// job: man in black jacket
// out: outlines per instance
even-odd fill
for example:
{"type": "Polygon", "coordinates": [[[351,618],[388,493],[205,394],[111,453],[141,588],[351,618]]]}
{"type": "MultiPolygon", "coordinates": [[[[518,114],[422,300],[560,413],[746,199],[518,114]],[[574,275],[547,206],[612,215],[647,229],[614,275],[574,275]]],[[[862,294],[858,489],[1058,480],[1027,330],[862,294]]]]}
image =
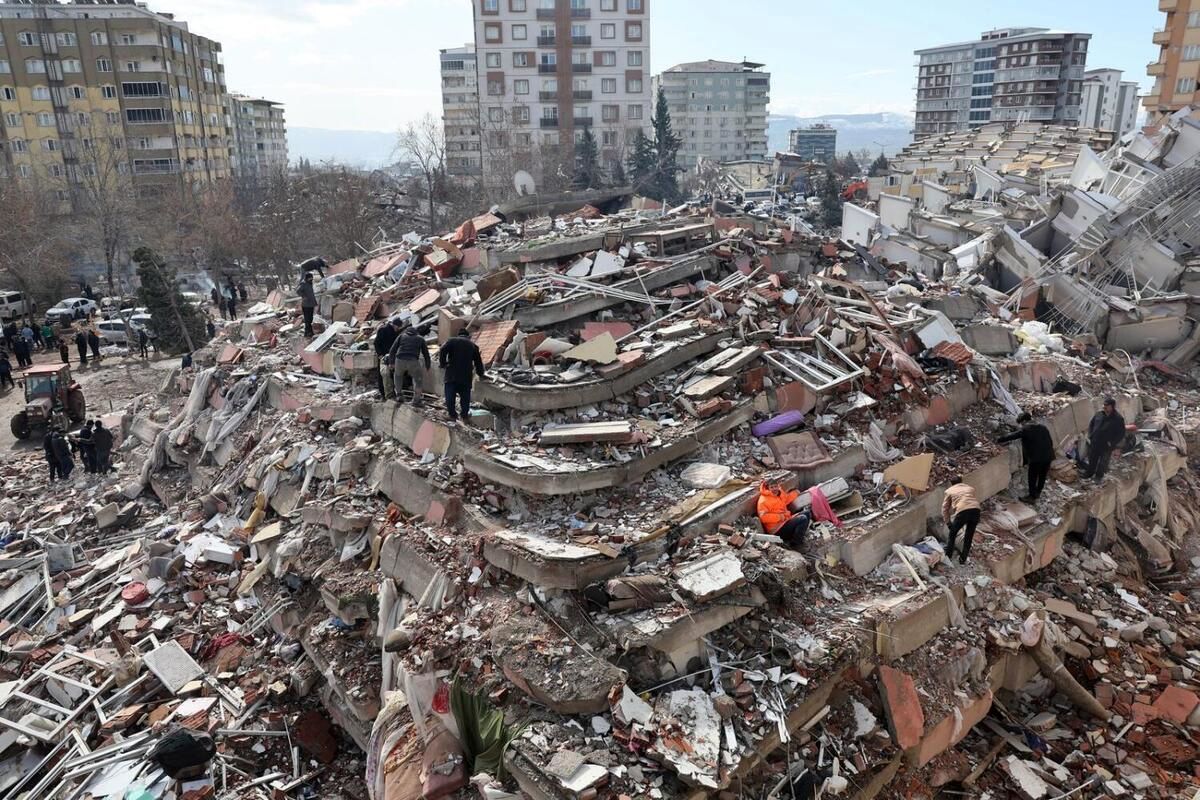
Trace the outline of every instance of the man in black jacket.
{"type": "Polygon", "coordinates": [[[388,359],[394,363],[394,384],[395,398],[398,403],[403,401],[402,391],[405,377],[410,377],[413,387],[413,406],[418,407],[423,405],[423,386],[425,373],[432,365],[427,345],[424,339],[413,326],[409,325],[394,341],[388,353],[388,359]],[[425,369],[420,366],[423,360],[425,369]]]}
{"type": "Polygon", "coordinates": [[[394,398],[392,383],[392,368],[388,358],[392,346],[398,337],[402,324],[399,317],[395,317],[381,324],[374,337],[374,348],[379,361],[379,374],[381,396],[385,400],[394,398]]]}
{"type": "Polygon", "coordinates": [[[79,356],[81,366],[86,366],[88,362],[87,352],[88,348],[88,337],[84,331],[80,330],[75,333],[74,340],[79,356]]]}
{"type": "Polygon", "coordinates": [[[52,440],[52,450],[58,462],[59,475],[64,479],[68,478],[74,466],[74,461],[68,441],[64,436],[60,430],[56,430],[53,435],[52,440]]]}
{"type": "Polygon", "coordinates": [[[1043,424],[1034,422],[1030,413],[1022,413],[1016,421],[1023,427],[1010,434],[998,438],[997,443],[1005,443],[1020,440],[1022,444],[1023,457],[1028,469],[1028,494],[1022,501],[1036,501],[1044,488],[1051,464],[1055,456],[1053,439],[1047,427],[1043,424]]]}
{"type": "Polygon", "coordinates": [[[314,334],[312,325],[317,302],[313,285],[313,280],[311,272],[305,272],[301,282],[297,288],[300,298],[305,330],[304,334],[306,338],[312,338],[314,334]]]}
{"type": "Polygon", "coordinates": [[[1107,397],[1104,401],[1102,410],[1095,415],[1089,423],[1088,436],[1088,451],[1086,465],[1080,476],[1084,478],[1094,478],[1098,481],[1102,479],[1106,473],[1113,450],[1119,446],[1125,437],[1125,419],[1117,412],[1113,398],[1107,397]]]}
{"type": "Polygon", "coordinates": [[[101,420],[97,419],[94,424],[92,436],[94,451],[94,459],[95,471],[100,474],[105,474],[111,471],[111,452],[114,440],[111,431],[103,426],[101,420]]]}
{"type": "Polygon", "coordinates": [[[464,329],[444,344],[439,351],[439,363],[443,371],[446,409],[452,425],[460,418],[455,408],[456,397],[459,402],[462,419],[469,422],[469,412],[474,373],[484,379],[485,373],[479,348],[469,337],[468,331],[464,329]]]}

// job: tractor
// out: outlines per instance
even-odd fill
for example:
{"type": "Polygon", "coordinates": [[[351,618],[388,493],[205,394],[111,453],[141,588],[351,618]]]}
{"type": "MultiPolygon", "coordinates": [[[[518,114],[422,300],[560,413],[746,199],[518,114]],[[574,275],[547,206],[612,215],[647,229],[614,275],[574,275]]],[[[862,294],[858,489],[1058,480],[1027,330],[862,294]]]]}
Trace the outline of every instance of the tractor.
{"type": "Polygon", "coordinates": [[[40,365],[26,369],[23,376],[25,408],[12,417],[10,430],[17,439],[29,439],[35,428],[60,427],[66,431],[70,423],[79,424],[85,420],[86,403],[82,388],[72,380],[69,365],[40,365]]]}

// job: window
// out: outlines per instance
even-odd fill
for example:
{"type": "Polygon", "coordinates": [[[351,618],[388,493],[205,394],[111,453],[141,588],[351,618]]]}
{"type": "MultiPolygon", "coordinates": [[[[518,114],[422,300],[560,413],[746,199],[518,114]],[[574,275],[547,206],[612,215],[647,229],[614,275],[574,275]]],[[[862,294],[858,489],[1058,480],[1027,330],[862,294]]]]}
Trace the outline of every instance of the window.
{"type": "Polygon", "coordinates": [[[627,0],[627,11],[638,13],[643,11],[643,4],[642,0],[627,0]]]}
{"type": "Polygon", "coordinates": [[[583,10],[587,9],[587,0],[570,0],[570,8],[573,10],[583,10]]]}
{"type": "Polygon", "coordinates": [[[31,91],[32,99],[38,101],[49,101],[51,98],[50,88],[43,86],[35,86],[31,91]]]}
{"type": "Polygon", "coordinates": [[[512,113],[513,120],[517,122],[529,122],[530,118],[529,106],[514,106],[512,113]]]}
{"type": "Polygon", "coordinates": [[[68,96],[73,99],[86,99],[86,88],[79,86],[72,86],[67,89],[68,96]]]}
{"type": "Polygon", "coordinates": [[[20,177],[27,178],[31,177],[32,172],[30,166],[25,164],[17,165],[17,170],[20,177]]]}
{"type": "Polygon", "coordinates": [[[120,123],[120,116],[119,112],[113,111],[108,111],[105,115],[107,124],[112,125],[116,125],[120,123]]]}
{"type": "Polygon", "coordinates": [[[615,105],[602,105],[602,121],[607,122],[615,122],[619,120],[619,106],[615,105]]]}
{"type": "Polygon", "coordinates": [[[162,87],[160,83],[156,82],[124,82],[121,86],[123,96],[128,97],[155,97],[162,96],[162,87]]]}
{"type": "Polygon", "coordinates": [[[59,178],[63,177],[63,168],[61,164],[52,164],[47,167],[47,172],[50,177],[59,178]]]}
{"type": "Polygon", "coordinates": [[[77,42],[75,34],[71,32],[60,32],[56,35],[58,44],[61,46],[76,46],[77,42]]]}
{"type": "Polygon", "coordinates": [[[607,131],[602,131],[601,138],[601,144],[605,147],[613,147],[617,145],[617,132],[615,131],[605,130],[607,131]]]}
{"type": "Polygon", "coordinates": [[[108,40],[107,33],[102,31],[97,31],[90,34],[91,43],[95,46],[104,46],[108,44],[108,40]]]}
{"type": "Polygon", "coordinates": [[[27,74],[45,74],[47,70],[45,61],[38,59],[27,59],[25,63],[25,69],[27,74]]]}
{"type": "Polygon", "coordinates": [[[550,132],[548,133],[544,133],[542,139],[542,145],[550,147],[556,147],[560,144],[559,135],[557,132],[550,132]]]}
{"type": "Polygon", "coordinates": [[[516,24],[512,26],[512,40],[527,40],[527,26],[523,24],[516,24]]]}
{"type": "Polygon", "coordinates": [[[81,62],[77,59],[64,59],[62,62],[62,71],[65,73],[78,73],[82,72],[82,67],[81,62]]]}
{"type": "Polygon", "coordinates": [[[482,0],[482,9],[483,13],[492,14],[499,14],[499,0],[482,0]]]}
{"type": "Polygon", "coordinates": [[[543,66],[552,66],[556,65],[556,53],[550,52],[552,53],[540,53],[540,64],[543,66]]]}
{"type": "Polygon", "coordinates": [[[514,95],[525,95],[529,94],[530,87],[529,86],[529,80],[525,79],[514,80],[514,95]]]}
{"type": "Polygon", "coordinates": [[[558,89],[556,79],[545,79],[542,84],[542,91],[546,93],[557,93],[558,89]]]}
{"type": "Polygon", "coordinates": [[[36,46],[39,40],[35,33],[27,31],[18,32],[18,43],[23,46],[36,46]]]}
{"type": "Polygon", "coordinates": [[[642,38],[642,27],[641,23],[632,23],[626,22],[626,41],[640,41],[642,38]]]}
{"type": "Polygon", "coordinates": [[[493,96],[500,96],[504,94],[504,84],[503,80],[489,80],[487,83],[487,94],[493,96]]]}
{"type": "Polygon", "coordinates": [[[20,127],[21,125],[20,114],[13,112],[7,112],[5,115],[5,124],[9,127],[20,127]]]}
{"type": "Polygon", "coordinates": [[[1182,59],[1185,61],[1189,61],[1200,60],[1200,44],[1193,44],[1189,45],[1184,45],[1182,52],[1182,59]]]}
{"type": "Polygon", "coordinates": [[[25,141],[20,139],[12,139],[11,143],[13,151],[22,153],[27,152],[27,145],[25,141]]]}
{"type": "Polygon", "coordinates": [[[43,150],[50,152],[56,152],[60,150],[60,143],[55,139],[42,139],[43,150]]]}
{"type": "Polygon", "coordinates": [[[502,108],[497,106],[488,107],[488,117],[489,121],[498,123],[504,121],[504,113],[502,108]]]}
{"type": "Polygon", "coordinates": [[[53,127],[55,123],[54,120],[54,115],[48,112],[38,112],[36,116],[38,126],[43,127],[53,127]]]}
{"type": "Polygon", "coordinates": [[[1175,91],[1176,94],[1186,94],[1195,92],[1197,83],[1196,78],[1190,77],[1184,77],[1178,79],[1176,84],[1175,91]]]}
{"type": "Polygon", "coordinates": [[[0,99],[12,101],[16,99],[16,93],[14,88],[10,87],[2,87],[0,90],[0,99]]]}
{"type": "Polygon", "coordinates": [[[1189,13],[1187,20],[1187,27],[1200,27],[1200,11],[1193,11],[1189,13]]]}
{"type": "Polygon", "coordinates": [[[529,54],[525,52],[517,52],[513,54],[513,67],[526,67],[530,66],[529,58],[529,54]]]}
{"type": "Polygon", "coordinates": [[[601,82],[601,93],[615,93],[617,90],[617,82],[615,78],[604,78],[601,82]]]}
{"type": "Polygon", "coordinates": [[[643,106],[639,105],[630,105],[627,109],[627,118],[631,120],[639,120],[643,118],[643,106]]]}
{"type": "Polygon", "coordinates": [[[113,70],[111,61],[109,59],[99,58],[96,62],[98,72],[105,73],[111,73],[113,70]]]}
{"type": "Polygon", "coordinates": [[[608,12],[616,11],[617,4],[617,0],[600,0],[600,10],[603,11],[610,11],[608,12]]]}
{"type": "Polygon", "coordinates": [[[107,99],[113,99],[117,97],[116,85],[104,85],[102,88],[102,96],[107,99]]]}
{"type": "Polygon", "coordinates": [[[643,55],[642,51],[629,51],[627,55],[627,65],[633,67],[639,67],[643,65],[643,55]]]}
{"type": "Polygon", "coordinates": [[[526,0],[510,0],[510,10],[514,12],[525,12],[527,9],[527,4],[526,0]]]}
{"type": "Polygon", "coordinates": [[[485,41],[490,42],[502,42],[502,26],[498,23],[487,23],[485,26],[485,41]]]}
{"type": "MultiPolygon", "coordinates": [[[[130,124],[143,124],[158,123],[166,121],[165,113],[163,109],[157,108],[132,108],[125,111],[126,119],[130,124]]],[[[185,112],[185,117],[192,112],[185,112]]],[[[186,120],[191,125],[191,119],[186,120]]]]}
{"type": "Polygon", "coordinates": [[[643,82],[641,78],[626,78],[626,92],[631,94],[640,93],[643,91],[643,82]]]}
{"type": "Polygon", "coordinates": [[[544,106],[542,109],[542,118],[549,120],[557,120],[558,116],[558,110],[557,106],[544,106]]]}
{"type": "Polygon", "coordinates": [[[137,44],[137,38],[135,34],[121,33],[118,37],[119,43],[122,45],[129,46],[137,44]]]}
{"type": "Polygon", "coordinates": [[[0,58],[0,74],[11,74],[11,67],[8,61],[0,58]]]}
{"type": "Polygon", "coordinates": [[[600,27],[600,39],[615,39],[616,35],[616,25],[613,23],[603,23],[600,27]]]}
{"type": "Polygon", "coordinates": [[[502,67],[502,54],[497,52],[495,53],[487,53],[485,57],[485,63],[487,68],[492,69],[498,69],[502,67]]]}
{"type": "Polygon", "coordinates": [[[615,66],[616,62],[616,53],[612,51],[602,51],[597,53],[600,66],[615,66]]]}
{"type": "Polygon", "coordinates": [[[140,71],[140,66],[139,62],[135,61],[125,61],[122,65],[122,70],[129,72],[136,72],[140,71]]]}

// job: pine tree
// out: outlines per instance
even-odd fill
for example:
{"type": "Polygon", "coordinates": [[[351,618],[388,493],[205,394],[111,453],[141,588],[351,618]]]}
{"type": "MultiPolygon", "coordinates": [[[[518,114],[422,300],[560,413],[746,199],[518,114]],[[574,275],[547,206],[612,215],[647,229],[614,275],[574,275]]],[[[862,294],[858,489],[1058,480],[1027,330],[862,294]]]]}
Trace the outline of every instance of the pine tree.
{"type": "Polygon", "coordinates": [[[829,227],[836,227],[841,225],[842,217],[842,201],[840,186],[840,182],[831,169],[826,169],[821,192],[821,203],[823,222],[829,227]]]}
{"type": "Polygon", "coordinates": [[[847,152],[846,157],[839,162],[840,174],[844,177],[849,177],[861,175],[861,167],[852,152],[847,152]]]}
{"type": "Polygon", "coordinates": [[[618,159],[612,161],[610,169],[610,183],[614,186],[624,186],[627,181],[625,170],[620,160],[618,159]]]}
{"type": "Polygon", "coordinates": [[[889,168],[889,162],[885,155],[881,153],[872,163],[867,174],[871,177],[885,176],[888,172],[889,168]]]}
{"type": "Polygon", "coordinates": [[[636,193],[645,195],[652,191],[652,185],[655,175],[656,161],[653,146],[650,139],[639,129],[634,140],[633,148],[628,157],[627,164],[629,182],[633,184],[636,193]]]}
{"type": "Polygon", "coordinates": [[[140,284],[138,295],[141,304],[146,307],[151,315],[151,327],[157,336],[157,348],[172,353],[193,352],[209,340],[201,311],[186,303],[177,285],[175,270],[167,264],[150,248],[140,247],[132,254],[140,284]]]}
{"type": "Polygon", "coordinates": [[[575,157],[574,188],[581,190],[592,188],[600,188],[599,152],[596,140],[589,126],[585,126],[581,137],[575,146],[575,157]]]}
{"type": "Polygon", "coordinates": [[[657,96],[655,114],[652,120],[654,135],[653,147],[656,160],[652,192],[650,196],[668,203],[678,202],[680,196],[677,179],[679,168],[677,164],[677,155],[682,145],[682,139],[673,131],[669,108],[664,91],[660,88],[657,96]]]}

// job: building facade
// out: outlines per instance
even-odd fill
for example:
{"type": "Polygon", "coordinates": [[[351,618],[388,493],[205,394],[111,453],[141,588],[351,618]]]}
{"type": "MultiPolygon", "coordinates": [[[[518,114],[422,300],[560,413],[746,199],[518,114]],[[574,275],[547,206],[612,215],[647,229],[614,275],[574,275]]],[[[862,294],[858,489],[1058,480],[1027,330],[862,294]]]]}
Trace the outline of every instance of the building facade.
{"type": "Polygon", "coordinates": [[[40,4],[0,3],[0,174],[35,179],[55,188],[65,202],[79,181],[96,170],[97,154],[107,142],[119,152],[116,167],[131,174],[135,187],[148,189],[181,180],[204,183],[229,177],[231,168],[225,116],[226,90],[220,43],[191,33],[186,23],[123,0],[102,3],[40,4]]]}
{"type": "Polygon", "coordinates": [[[996,121],[1010,122],[1027,121],[1076,125],[1080,120],[1082,87],[1090,34],[1072,33],[1038,28],[1008,28],[984,32],[978,40],[919,50],[914,138],[966,129],[996,121]]]}
{"type": "Polygon", "coordinates": [[[682,168],[693,168],[703,159],[718,161],[765,160],[767,156],[767,111],[770,89],[770,74],[761,70],[764,65],[750,62],[728,62],[709,60],[676,65],[654,77],[651,94],[656,96],[659,88],[663,89],[669,108],[674,130],[683,139],[677,162],[682,168]]]}
{"type": "Polygon", "coordinates": [[[1153,89],[1141,100],[1148,113],[1149,124],[1157,124],[1164,115],[1169,115],[1187,106],[1200,106],[1200,0],[1159,0],[1158,8],[1166,14],[1164,27],[1153,33],[1152,42],[1159,47],[1159,54],[1156,60],[1148,64],[1147,73],[1154,81],[1153,89]]]}
{"type": "Polygon", "coordinates": [[[479,117],[480,113],[476,56],[473,45],[457,48],[441,49],[440,54],[440,65],[443,117],[447,172],[453,176],[480,176],[482,172],[479,117]]]}
{"type": "Polygon", "coordinates": [[[1122,81],[1122,71],[1114,69],[1095,69],[1086,71],[1082,88],[1081,113],[1081,124],[1095,128],[1114,131],[1119,138],[1135,128],[1139,111],[1138,94],[1138,83],[1130,81],[1122,81]]]}
{"type": "Polygon", "coordinates": [[[611,171],[622,164],[637,132],[647,127],[651,116],[649,0],[473,0],[482,169],[486,182],[510,186],[515,169],[528,169],[536,176],[550,180],[572,170],[574,144],[589,128],[597,141],[601,164],[611,171]]]}
{"type": "Polygon", "coordinates": [[[805,161],[818,161],[826,163],[832,163],[836,156],[837,131],[831,126],[824,124],[816,124],[808,127],[794,129],[789,132],[789,152],[798,155],[805,161]]]}
{"type": "Polygon", "coordinates": [[[231,169],[235,177],[256,180],[264,180],[270,176],[286,172],[288,165],[287,135],[284,108],[281,103],[265,99],[232,94],[227,103],[227,138],[231,141],[230,152],[231,169]]]}

